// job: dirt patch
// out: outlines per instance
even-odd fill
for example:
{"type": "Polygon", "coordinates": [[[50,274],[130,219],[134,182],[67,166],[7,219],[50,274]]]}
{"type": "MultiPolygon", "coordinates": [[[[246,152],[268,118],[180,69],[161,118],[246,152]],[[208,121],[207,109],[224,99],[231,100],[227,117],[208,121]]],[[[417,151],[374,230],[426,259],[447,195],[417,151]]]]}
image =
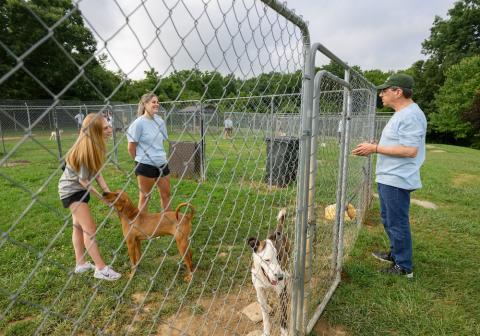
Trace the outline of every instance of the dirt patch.
{"type": "Polygon", "coordinates": [[[341,281],[343,282],[350,283],[351,281],[351,276],[350,278],[349,274],[342,270],[341,273],[341,281]]]}
{"type": "Polygon", "coordinates": [[[19,140],[23,138],[24,137],[18,136],[12,136],[10,137],[3,137],[3,140],[7,141],[14,140],[19,140]]]}
{"type": "Polygon", "coordinates": [[[251,322],[245,315],[241,313],[242,309],[256,300],[256,294],[252,286],[243,289],[239,295],[237,291],[222,297],[201,299],[195,308],[198,313],[192,312],[191,308],[186,309],[165,319],[166,323],[160,325],[157,331],[157,335],[168,336],[186,335],[207,336],[212,336],[229,334],[244,335],[257,329],[262,329],[262,325],[251,322]]]}
{"type": "Polygon", "coordinates": [[[459,174],[461,175],[456,175],[453,179],[453,184],[456,186],[475,185],[479,185],[480,183],[480,176],[475,175],[463,174],[459,174]]]}
{"type": "MultiPolygon", "coordinates": [[[[203,336],[246,335],[254,331],[261,331],[263,327],[262,322],[254,323],[241,311],[250,304],[256,302],[256,294],[252,284],[239,289],[233,289],[230,294],[214,297],[206,297],[199,300],[194,299],[190,302],[185,302],[182,310],[169,316],[162,316],[155,335],[162,336],[203,336]]],[[[124,330],[134,334],[138,331],[137,329],[144,321],[149,320],[158,312],[158,305],[162,299],[150,293],[138,312],[134,307],[131,311],[132,317],[137,314],[128,326],[124,330]]],[[[274,308],[271,314],[272,330],[272,336],[279,335],[278,299],[273,291],[268,293],[269,305],[274,308]]],[[[147,292],[137,292],[131,295],[132,304],[138,307],[144,300],[147,292]]]]}
{"type": "Polygon", "coordinates": [[[30,163],[30,161],[26,160],[13,160],[15,161],[10,161],[5,163],[3,166],[6,167],[14,167],[22,165],[25,165],[30,163]]]}
{"type": "Polygon", "coordinates": [[[437,149],[435,150],[430,151],[433,153],[446,153],[446,151],[445,150],[437,149]]]}
{"type": "Polygon", "coordinates": [[[316,336],[346,336],[347,334],[343,327],[339,326],[331,326],[325,319],[321,318],[320,318],[314,327],[313,330],[314,331],[316,336]]]}
{"type": "MultiPolygon", "coordinates": [[[[18,320],[12,321],[8,323],[8,326],[12,328],[13,327],[16,325],[27,322],[32,321],[36,318],[33,317],[25,317],[25,318],[18,320]]],[[[0,335],[4,335],[1,333],[0,331],[0,335]]]]}
{"type": "MultiPolygon", "coordinates": [[[[411,201],[412,204],[415,204],[427,209],[438,209],[438,206],[435,204],[429,201],[421,200],[412,198],[411,201]]],[[[373,192],[373,196],[377,198],[379,197],[378,194],[374,193],[373,192]]]]}
{"type": "Polygon", "coordinates": [[[435,204],[431,202],[422,200],[415,199],[411,199],[411,203],[414,204],[415,204],[427,209],[431,209],[435,210],[438,209],[438,206],[435,204]]]}

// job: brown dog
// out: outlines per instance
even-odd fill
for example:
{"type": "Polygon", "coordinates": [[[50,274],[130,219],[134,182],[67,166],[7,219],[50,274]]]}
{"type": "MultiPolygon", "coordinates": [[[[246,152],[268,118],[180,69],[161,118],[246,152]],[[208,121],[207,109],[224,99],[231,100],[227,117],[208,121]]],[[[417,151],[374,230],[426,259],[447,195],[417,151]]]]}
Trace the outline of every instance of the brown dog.
{"type": "Polygon", "coordinates": [[[107,192],[103,193],[103,198],[114,206],[121,220],[123,233],[127,246],[132,268],[132,275],[134,274],[141,255],[141,240],[144,240],[166,235],[174,236],[179,253],[183,257],[188,273],[183,279],[187,281],[191,280],[193,270],[192,257],[192,253],[188,247],[189,243],[188,239],[191,231],[194,209],[192,205],[188,203],[181,203],[176,209],[176,211],[168,211],[160,213],[140,213],[138,209],[124,191],[118,190],[115,192],[107,192]],[[179,215],[179,210],[184,207],[189,207],[191,212],[179,215]]]}

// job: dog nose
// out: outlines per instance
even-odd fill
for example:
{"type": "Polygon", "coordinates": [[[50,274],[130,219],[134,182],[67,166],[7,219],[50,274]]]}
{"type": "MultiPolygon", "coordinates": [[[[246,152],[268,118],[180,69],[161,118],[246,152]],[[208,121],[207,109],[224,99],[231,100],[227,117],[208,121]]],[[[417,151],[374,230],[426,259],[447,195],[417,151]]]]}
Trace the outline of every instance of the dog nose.
{"type": "Polygon", "coordinates": [[[278,280],[278,281],[282,281],[284,277],[285,276],[281,273],[277,274],[276,276],[278,280]]]}

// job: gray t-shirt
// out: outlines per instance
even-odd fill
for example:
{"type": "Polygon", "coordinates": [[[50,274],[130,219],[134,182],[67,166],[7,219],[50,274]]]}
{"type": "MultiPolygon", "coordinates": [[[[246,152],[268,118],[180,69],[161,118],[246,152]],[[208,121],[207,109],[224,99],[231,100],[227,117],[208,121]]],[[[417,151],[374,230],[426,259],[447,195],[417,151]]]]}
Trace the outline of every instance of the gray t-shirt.
{"type": "Polygon", "coordinates": [[[79,181],[80,179],[84,180],[89,181],[93,178],[95,174],[90,173],[85,166],[80,166],[80,172],[78,173],[71,167],[67,164],[63,173],[59,180],[58,189],[60,199],[64,199],[80,191],[86,191],[86,189],[81,185],[79,181]]]}

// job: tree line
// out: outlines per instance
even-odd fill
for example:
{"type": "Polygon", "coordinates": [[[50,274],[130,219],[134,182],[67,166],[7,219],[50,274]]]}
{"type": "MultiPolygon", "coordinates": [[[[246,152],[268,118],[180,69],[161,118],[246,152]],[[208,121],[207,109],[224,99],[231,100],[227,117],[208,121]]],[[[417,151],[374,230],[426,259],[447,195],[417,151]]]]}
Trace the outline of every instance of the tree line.
{"type": "MultiPolygon", "coordinates": [[[[113,72],[107,69],[107,56],[99,52],[94,36],[86,26],[80,11],[68,0],[0,0],[0,78],[4,78],[0,90],[2,99],[51,99],[57,97],[66,100],[86,100],[119,101],[127,103],[137,102],[140,95],[148,91],[155,91],[162,101],[197,100],[300,92],[302,76],[300,71],[289,74],[272,72],[246,79],[239,78],[232,74],[223,74],[217,71],[202,71],[195,69],[174,71],[162,77],[155,69],[146,70],[144,79],[136,80],[129,79],[123,72],[113,72]],[[23,67],[16,70],[18,56],[22,57],[23,67]],[[49,27],[55,26],[51,36],[45,39],[49,27]],[[43,41],[35,50],[29,49],[39,41],[43,41]]],[[[480,148],[480,0],[458,0],[448,12],[447,18],[435,17],[429,37],[422,43],[422,50],[427,59],[417,61],[408,68],[399,71],[411,74],[415,80],[414,99],[426,113],[429,123],[428,140],[471,146],[480,148]]],[[[376,69],[365,70],[355,65],[355,69],[376,85],[383,83],[394,71],[384,71],[376,69]]],[[[343,78],[343,70],[338,64],[331,63],[321,67],[343,78]]]]}

